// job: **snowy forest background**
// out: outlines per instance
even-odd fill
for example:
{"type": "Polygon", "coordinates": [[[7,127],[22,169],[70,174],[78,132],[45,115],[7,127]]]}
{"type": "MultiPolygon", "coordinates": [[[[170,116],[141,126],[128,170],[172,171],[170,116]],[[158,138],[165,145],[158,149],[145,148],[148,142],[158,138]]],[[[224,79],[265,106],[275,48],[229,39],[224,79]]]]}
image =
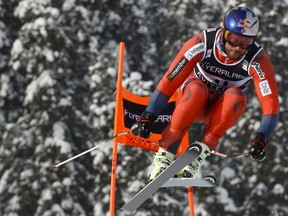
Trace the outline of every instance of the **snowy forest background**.
{"type": "MultiPolygon", "coordinates": [[[[113,135],[113,124],[118,54],[120,41],[126,42],[124,76],[125,86],[135,94],[150,95],[160,78],[183,43],[194,34],[209,27],[219,26],[225,11],[241,3],[254,9],[260,20],[260,32],[258,40],[266,50],[274,65],[280,94],[281,109],[280,120],[274,135],[269,145],[268,156],[264,162],[256,162],[248,159],[225,159],[212,156],[202,168],[200,175],[213,174],[219,178],[219,185],[212,189],[194,188],[194,195],[196,216],[288,216],[288,174],[287,118],[288,102],[287,98],[288,26],[288,0],[252,0],[246,1],[224,0],[46,0],[0,0],[0,216],[78,216],[91,215],[98,216],[109,215],[110,174],[112,151],[112,143],[63,166],[56,171],[51,169],[51,163],[62,161],[92,147],[113,135]]],[[[121,206],[143,187],[146,180],[146,171],[152,160],[152,153],[138,148],[119,145],[117,177],[117,191],[115,215],[129,215],[120,210],[121,206]]],[[[247,95],[249,102],[245,113],[238,123],[227,132],[218,151],[227,153],[242,152],[248,149],[250,141],[259,127],[261,111],[251,83],[247,95]]],[[[186,188],[160,190],[151,198],[144,203],[134,215],[157,216],[190,215],[186,188]]],[[[191,138],[201,130],[201,124],[195,124],[191,129],[191,138]]]]}

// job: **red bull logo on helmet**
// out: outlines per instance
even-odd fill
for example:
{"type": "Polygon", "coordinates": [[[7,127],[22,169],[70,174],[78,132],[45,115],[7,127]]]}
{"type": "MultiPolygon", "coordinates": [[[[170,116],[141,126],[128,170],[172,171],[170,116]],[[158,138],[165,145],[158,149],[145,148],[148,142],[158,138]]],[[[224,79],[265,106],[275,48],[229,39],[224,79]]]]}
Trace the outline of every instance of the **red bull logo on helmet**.
{"type": "Polygon", "coordinates": [[[245,19],[240,19],[238,23],[237,22],[237,27],[243,28],[241,30],[242,33],[244,33],[248,30],[246,29],[251,29],[252,27],[251,22],[249,20],[245,19]]]}
{"type": "Polygon", "coordinates": [[[244,29],[247,28],[249,29],[252,28],[251,22],[249,20],[245,19],[240,19],[238,23],[237,22],[237,27],[244,28],[244,29]]]}
{"type": "Polygon", "coordinates": [[[247,24],[245,23],[250,24],[250,21],[246,19],[240,19],[240,23],[242,23],[247,24]]]}

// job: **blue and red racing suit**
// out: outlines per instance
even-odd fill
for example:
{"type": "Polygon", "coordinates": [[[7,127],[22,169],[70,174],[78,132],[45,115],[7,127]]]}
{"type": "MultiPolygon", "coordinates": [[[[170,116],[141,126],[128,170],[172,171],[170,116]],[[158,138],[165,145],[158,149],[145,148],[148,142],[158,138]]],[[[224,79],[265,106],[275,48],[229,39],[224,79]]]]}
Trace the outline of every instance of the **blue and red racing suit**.
{"type": "Polygon", "coordinates": [[[255,91],[259,100],[262,110],[262,119],[260,125],[259,131],[270,137],[277,124],[279,108],[278,92],[272,64],[263,48],[256,41],[239,60],[230,60],[223,50],[222,29],[213,28],[205,30],[191,38],[185,43],[176,56],[165,74],[158,84],[145,111],[158,115],[174,92],[178,89],[180,99],[173,113],[170,124],[165,128],[162,134],[162,139],[158,142],[162,148],[168,149],[170,145],[178,147],[182,138],[194,121],[201,121],[205,123],[205,129],[202,142],[206,144],[212,149],[216,148],[220,139],[229,128],[235,124],[244,111],[246,106],[246,97],[243,91],[253,79],[255,91]]]}

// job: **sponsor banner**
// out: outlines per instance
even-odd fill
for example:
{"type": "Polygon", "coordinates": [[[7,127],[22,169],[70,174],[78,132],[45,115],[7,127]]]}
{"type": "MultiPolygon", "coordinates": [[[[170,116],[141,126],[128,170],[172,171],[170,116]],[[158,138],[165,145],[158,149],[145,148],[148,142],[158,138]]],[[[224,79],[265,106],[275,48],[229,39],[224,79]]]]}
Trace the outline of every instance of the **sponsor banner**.
{"type": "MultiPolygon", "coordinates": [[[[196,65],[195,70],[195,74],[198,78],[199,79],[206,83],[206,84],[210,91],[214,93],[218,93],[222,94],[227,88],[227,87],[214,84],[209,81],[202,75],[200,71],[197,67],[196,65]]],[[[228,83],[227,84],[228,86],[228,83]]]]}
{"type": "Polygon", "coordinates": [[[179,74],[181,70],[185,65],[187,62],[187,61],[183,56],[181,59],[172,71],[172,72],[168,74],[167,78],[171,81],[179,74]]]}
{"type": "Polygon", "coordinates": [[[265,80],[261,82],[260,81],[259,85],[261,92],[262,96],[264,96],[272,94],[272,92],[269,84],[267,80],[265,80]]]}
{"type": "MultiPolygon", "coordinates": [[[[146,107],[146,105],[142,105],[123,99],[124,113],[124,126],[127,128],[131,128],[132,125],[140,118],[141,114],[145,111],[146,107]]],[[[153,133],[161,134],[163,130],[169,123],[171,119],[171,117],[175,107],[175,102],[169,102],[159,115],[158,118],[153,125],[152,130],[153,133]]]]}
{"type": "Polygon", "coordinates": [[[140,148],[157,152],[159,148],[159,146],[157,143],[153,143],[153,142],[147,139],[142,139],[144,138],[137,137],[131,134],[127,135],[126,134],[126,138],[125,145],[134,146],[140,147],[140,148]]]}
{"type": "Polygon", "coordinates": [[[218,29],[216,28],[210,28],[206,30],[208,31],[206,32],[210,32],[215,31],[218,29]]]}
{"type": "Polygon", "coordinates": [[[256,71],[258,75],[261,80],[265,79],[265,74],[261,69],[260,64],[256,62],[254,62],[253,61],[252,66],[256,71]]]}
{"type": "Polygon", "coordinates": [[[189,62],[194,56],[195,56],[201,52],[204,52],[205,51],[205,47],[204,42],[197,44],[190,48],[184,55],[189,62]]]}
{"type": "Polygon", "coordinates": [[[248,71],[248,65],[249,65],[247,60],[244,59],[243,63],[242,64],[242,69],[246,71],[248,71]]]}
{"type": "Polygon", "coordinates": [[[238,73],[232,72],[219,67],[214,66],[209,64],[206,63],[208,62],[201,62],[200,64],[203,70],[210,74],[217,76],[219,75],[223,78],[229,78],[229,80],[235,81],[247,79],[249,77],[238,73]]]}

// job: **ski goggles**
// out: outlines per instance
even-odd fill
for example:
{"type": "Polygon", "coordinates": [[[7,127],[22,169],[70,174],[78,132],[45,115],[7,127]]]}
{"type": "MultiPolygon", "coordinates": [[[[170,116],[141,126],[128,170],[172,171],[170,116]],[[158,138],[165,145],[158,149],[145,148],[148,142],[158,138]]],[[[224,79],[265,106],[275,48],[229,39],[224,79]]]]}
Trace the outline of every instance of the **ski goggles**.
{"type": "Polygon", "coordinates": [[[231,32],[227,35],[227,39],[226,40],[229,45],[233,47],[240,47],[242,49],[246,50],[250,48],[253,44],[254,39],[252,38],[240,36],[231,32]]]}

